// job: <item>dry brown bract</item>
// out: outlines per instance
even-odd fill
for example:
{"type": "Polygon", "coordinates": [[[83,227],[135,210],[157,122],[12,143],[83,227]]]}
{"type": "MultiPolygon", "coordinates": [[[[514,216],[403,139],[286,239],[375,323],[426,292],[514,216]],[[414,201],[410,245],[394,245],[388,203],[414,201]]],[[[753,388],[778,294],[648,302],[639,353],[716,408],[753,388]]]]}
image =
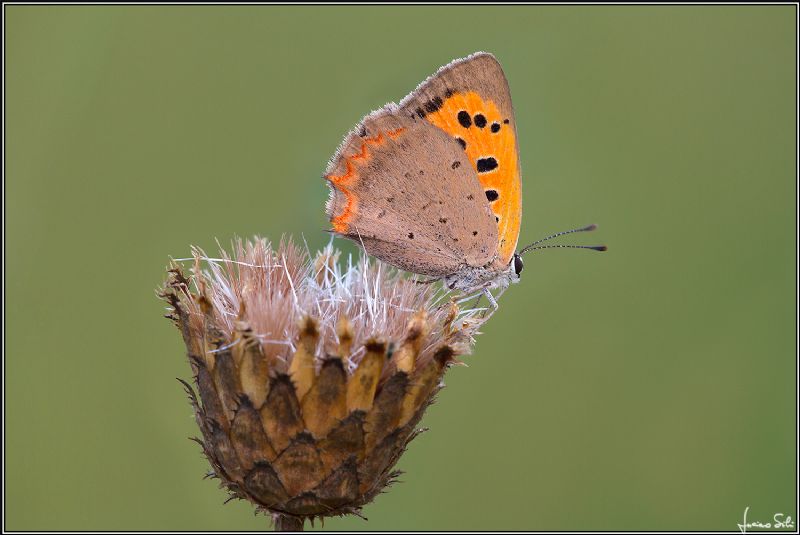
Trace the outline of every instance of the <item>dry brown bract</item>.
{"type": "Polygon", "coordinates": [[[191,278],[174,262],[161,296],[170,304],[170,317],[183,335],[199,396],[185,383],[203,439],[197,439],[223,486],[235,497],[252,501],[257,507],[302,526],[303,519],[357,513],[399,474],[392,469],[410,440],[420,431],[414,429],[441,385],[442,374],[457,355],[469,352],[480,321],[477,311],[461,311],[431,286],[419,285],[382,265],[362,260],[340,269],[337,252],[328,247],[312,260],[301,248],[284,240],[275,251],[265,239],[234,243],[234,255],[211,259],[197,249],[191,278]]]}

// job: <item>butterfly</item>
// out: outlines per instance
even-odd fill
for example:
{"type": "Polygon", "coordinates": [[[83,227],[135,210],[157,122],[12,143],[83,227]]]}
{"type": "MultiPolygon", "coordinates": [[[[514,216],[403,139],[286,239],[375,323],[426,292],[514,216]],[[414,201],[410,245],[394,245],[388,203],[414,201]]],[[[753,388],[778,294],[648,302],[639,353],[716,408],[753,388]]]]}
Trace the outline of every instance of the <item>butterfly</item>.
{"type": "Polygon", "coordinates": [[[334,233],[360,244],[369,254],[406,271],[431,277],[430,282],[441,280],[450,289],[470,293],[482,292],[497,309],[492,289],[502,290],[519,281],[523,266],[522,255],[531,250],[552,247],[574,247],[605,250],[605,246],[540,246],[541,242],[569,233],[593,230],[594,225],[559,233],[537,241],[516,253],[522,214],[521,174],[516,125],[509,86],[500,64],[491,53],[479,52],[443,66],[397,104],[390,103],[366,116],[345,138],[327,166],[324,176],[331,190],[326,209],[334,233]]]}

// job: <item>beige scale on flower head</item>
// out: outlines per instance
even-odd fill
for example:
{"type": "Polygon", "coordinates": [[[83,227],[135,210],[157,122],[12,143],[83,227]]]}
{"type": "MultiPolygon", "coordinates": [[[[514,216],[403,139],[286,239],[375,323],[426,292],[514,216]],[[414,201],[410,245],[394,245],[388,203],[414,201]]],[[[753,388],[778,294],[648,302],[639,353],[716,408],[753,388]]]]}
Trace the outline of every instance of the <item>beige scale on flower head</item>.
{"type": "MultiPolygon", "coordinates": [[[[515,120],[509,87],[501,66],[492,54],[480,52],[447,64],[397,104],[391,103],[365,117],[345,138],[324,173],[332,192],[326,208],[334,232],[361,245],[368,253],[405,270],[443,281],[448,288],[468,292],[483,292],[496,309],[497,304],[489,289],[504,289],[519,279],[523,254],[535,248],[541,242],[564,234],[595,229],[594,225],[557,234],[538,241],[516,254],[522,211],[521,176],[515,120]]],[[[556,245],[604,251],[604,247],[556,245]]]]}

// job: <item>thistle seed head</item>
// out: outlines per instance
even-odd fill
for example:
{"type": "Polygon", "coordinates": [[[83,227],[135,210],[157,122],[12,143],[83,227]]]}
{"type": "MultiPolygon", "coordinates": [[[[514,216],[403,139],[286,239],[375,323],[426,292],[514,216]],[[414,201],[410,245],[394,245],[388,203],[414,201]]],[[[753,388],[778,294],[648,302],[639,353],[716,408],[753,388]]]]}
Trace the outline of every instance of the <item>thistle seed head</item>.
{"type": "Polygon", "coordinates": [[[314,257],[287,239],[274,248],[266,239],[234,242],[232,255],[223,250],[216,259],[195,248],[189,275],[174,261],[161,295],[169,303],[169,315],[184,338],[196,388],[184,382],[203,438],[198,440],[222,486],[235,498],[246,499],[265,512],[298,519],[357,513],[399,474],[392,469],[409,442],[419,431],[414,429],[439,388],[445,370],[458,356],[469,352],[482,319],[481,309],[461,310],[433,285],[420,285],[395,270],[364,258],[341,265],[339,252],[328,246],[314,257]]]}

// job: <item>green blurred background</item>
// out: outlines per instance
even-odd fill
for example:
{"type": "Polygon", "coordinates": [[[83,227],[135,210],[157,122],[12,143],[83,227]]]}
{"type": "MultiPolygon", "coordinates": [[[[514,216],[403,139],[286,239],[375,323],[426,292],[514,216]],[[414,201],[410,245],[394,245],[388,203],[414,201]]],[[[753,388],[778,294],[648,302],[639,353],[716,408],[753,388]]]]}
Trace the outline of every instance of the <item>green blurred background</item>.
{"type": "Polygon", "coordinates": [[[366,112],[402,97],[442,64],[477,50],[491,50],[504,66],[514,97],[524,178],[522,243],[574,226],[597,221],[601,230],[583,241],[608,243],[608,254],[555,250],[528,257],[522,283],[508,291],[465,368],[450,370],[445,391],[423,422],[433,430],[416,440],[400,463],[404,481],[364,510],[369,520],[328,519],[325,529],[582,529],[735,530],[746,506],[751,519],[771,520],[776,511],[796,517],[795,444],[795,7],[308,7],[47,7],[6,5],[6,529],[20,530],[262,530],[268,522],[243,502],[221,505],[226,495],[202,477],[207,464],[188,437],[197,431],[177,377],[190,377],[182,343],[155,295],[169,256],[187,256],[190,243],[211,249],[237,235],[304,235],[313,249],[326,243],[322,171],[341,138],[366,112]]]}

